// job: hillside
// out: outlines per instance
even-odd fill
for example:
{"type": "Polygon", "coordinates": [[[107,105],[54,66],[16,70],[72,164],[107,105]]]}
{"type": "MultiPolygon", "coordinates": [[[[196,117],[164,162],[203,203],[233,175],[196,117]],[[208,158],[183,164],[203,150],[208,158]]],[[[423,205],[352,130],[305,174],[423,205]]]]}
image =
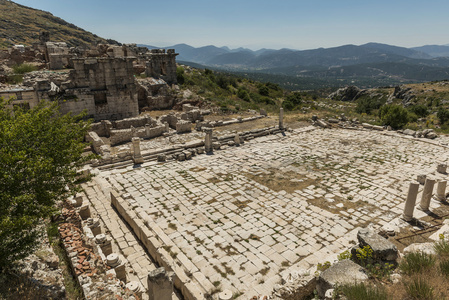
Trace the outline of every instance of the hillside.
{"type": "Polygon", "coordinates": [[[55,16],[48,12],[31,8],[6,0],[0,0],[0,47],[5,47],[17,44],[31,45],[34,42],[38,41],[39,31],[50,31],[50,36],[52,41],[57,41],[66,42],[70,46],[85,46],[98,43],[117,43],[116,41],[103,39],[94,34],[84,30],[55,16]]]}

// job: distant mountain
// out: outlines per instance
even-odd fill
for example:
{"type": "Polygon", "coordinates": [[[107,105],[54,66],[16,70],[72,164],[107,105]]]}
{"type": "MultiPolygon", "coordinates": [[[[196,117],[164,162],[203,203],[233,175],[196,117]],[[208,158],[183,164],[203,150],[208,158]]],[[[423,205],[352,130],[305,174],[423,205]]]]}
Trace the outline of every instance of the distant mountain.
{"type": "Polygon", "coordinates": [[[32,45],[33,42],[37,42],[41,31],[46,31],[50,32],[51,41],[62,42],[66,42],[70,46],[86,46],[98,43],[104,43],[117,44],[116,41],[102,38],[90,32],[84,30],[55,16],[48,12],[31,8],[6,0],[0,0],[0,47],[7,47],[16,44],[32,45]]]}
{"type": "Polygon", "coordinates": [[[334,83],[343,82],[361,82],[365,84],[371,81],[385,85],[389,83],[425,81],[449,79],[449,58],[444,57],[445,51],[449,52],[449,46],[427,46],[412,48],[407,48],[377,43],[370,43],[359,46],[353,45],[345,45],[337,47],[306,50],[279,49],[279,50],[263,49],[256,51],[244,48],[232,49],[225,47],[208,46],[197,48],[184,44],[175,45],[167,48],[173,48],[180,54],[177,60],[199,64],[205,67],[235,72],[246,72],[256,78],[262,78],[256,74],[266,74],[287,80],[291,78],[307,78],[322,79],[327,85],[330,81],[334,83]]]}
{"type": "Polygon", "coordinates": [[[424,45],[426,46],[417,47],[411,48],[413,49],[422,52],[426,53],[432,57],[449,57],[449,45],[439,46],[441,45],[424,45]]]}

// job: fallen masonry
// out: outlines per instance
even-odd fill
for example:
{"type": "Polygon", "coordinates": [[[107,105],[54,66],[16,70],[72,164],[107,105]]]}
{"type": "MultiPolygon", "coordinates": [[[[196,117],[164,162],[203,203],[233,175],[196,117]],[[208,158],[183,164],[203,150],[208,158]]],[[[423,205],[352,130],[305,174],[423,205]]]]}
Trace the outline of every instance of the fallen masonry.
{"type": "MultiPolygon", "coordinates": [[[[114,278],[120,278],[123,283],[136,282],[130,285],[145,299],[164,297],[171,293],[170,283],[185,299],[203,299],[212,294],[214,299],[233,297],[239,299],[268,296],[275,298],[289,290],[305,288],[310,290],[318,262],[336,261],[337,255],[357,244],[357,237],[362,245],[378,240],[377,235],[359,230],[369,226],[370,232],[397,232],[402,227],[412,226],[401,218],[419,219],[427,216],[426,210],[405,209],[406,204],[415,208],[417,199],[424,199],[424,206],[431,211],[440,206],[445,199],[432,198],[433,188],[428,198],[430,186],[414,184],[410,190],[410,182],[423,173],[428,180],[446,181],[446,175],[440,172],[442,162],[448,162],[448,137],[442,136],[434,140],[416,138],[391,131],[366,130],[366,129],[324,129],[311,126],[281,132],[277,126],[263,134],[252,136],[241,132],[222,136],[211,128],[206,128],[200,133],[190,133],[186,135],[201,135],[203,140],[192,149],[201,149],[210,155],[201,155],[200,152],[188,150],[185,145],[177,149],[184,159],[175,159],[174,152],[151,150],[151,153],[140,152],[144,160],[136,165],[131,158],[123,163],[98,164],[89,171],[95,174],[94,181],[84,184],[81,207],[89,205],[90,216],[86,212],[84,230],[93,232],[97,218],[102,225],[101,233],[91,238],[100,249],[105,242],[104,263],[111,268],[125,266],[113,273],[114,278]],[[151,286],[150,275],[160,268],[169,275],[154,275],[151,278],[166,278],[167,288],[151,286]],[[235,148],[236,141],[245,141],[235,148]],[[409,198],[406,191],[413,193],[409,198]]],[[[380,243],[378,256],[393,260],[393,253],[380,243]]]]}

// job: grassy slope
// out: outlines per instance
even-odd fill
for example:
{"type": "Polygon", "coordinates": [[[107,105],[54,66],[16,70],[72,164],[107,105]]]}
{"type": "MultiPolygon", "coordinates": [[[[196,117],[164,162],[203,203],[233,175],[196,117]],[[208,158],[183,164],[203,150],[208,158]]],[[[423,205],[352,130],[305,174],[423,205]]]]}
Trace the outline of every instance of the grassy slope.
{"type": "Polygon", "coordinates": [[[97,36],[59,18],[52,15],[51,13],[26,7],[7,0],[0,0],[0,47],[10,46],[12,44],[21,44],[30,45],[34,42],[38,41],[39,31],[45,30],[50,32],[51,41],[62,41],[66,42],[71,46],[81,46],[96,43],[97,41],[106,42],[106,40],[97,36]]]}

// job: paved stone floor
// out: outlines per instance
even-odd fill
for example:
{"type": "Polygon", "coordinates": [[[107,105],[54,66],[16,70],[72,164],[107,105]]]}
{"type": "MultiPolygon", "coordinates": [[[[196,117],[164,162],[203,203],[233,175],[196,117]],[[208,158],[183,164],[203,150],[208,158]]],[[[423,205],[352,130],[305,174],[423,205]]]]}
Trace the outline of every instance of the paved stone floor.
{"type": "MultiPolygon", "coordinates": [[[[333,259],[352,244],[356,237],[356,229],[370,225],[379,228],[401,215],[409,182],[419,174],[438,176],[435,172],[437,163],[448,161],[448,147],[440,144],[446,140],[439,138],[434,141],[413,138],[389,132],[336,129],[328,130],[306,127],[291,132],[254,139],[238,147],[229,147],[209,155],[199,155],[186,162],[146,163],[139,168],[131,167],[100,172],[96,180],[104,180],[121,194],[130,194],[162,230],[168,238],[165,245],[175,259],[190,263],[190,269],[199,270],[212,285],[246,295],[269,294],[275,284],[280,281],[280,273],[295,269],[307,269],[320,262],[333,259]]],[[[128,243],[128,232],[124,231],[117,237],[126,256],[138,261],[142,272],[152,269],[150,261],[133,242],[128,243]]],[[[86,193],[97,193],[91,187],[86,193]]],[[[143,282],[145,275],[136,274],[143,282]]],[[[432,207],[438,204],[432,200],[432,207]]]]}

